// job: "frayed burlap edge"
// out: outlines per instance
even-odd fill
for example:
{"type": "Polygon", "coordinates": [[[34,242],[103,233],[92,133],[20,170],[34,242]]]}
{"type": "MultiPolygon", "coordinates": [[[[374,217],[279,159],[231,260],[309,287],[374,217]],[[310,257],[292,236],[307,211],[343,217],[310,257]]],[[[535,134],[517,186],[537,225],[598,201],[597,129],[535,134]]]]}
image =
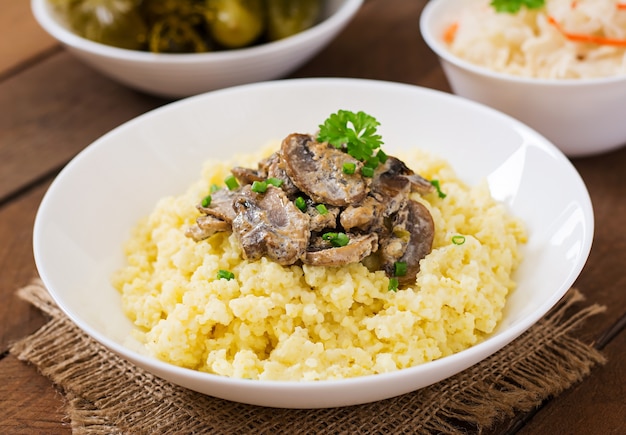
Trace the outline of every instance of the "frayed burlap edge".
{"type": "Polygon", "coordinates": [[[570,332],[581,325],[588,317],[604,311],[604,307],[593,305],[575,311],[574,305],[584,299],[578,290],[572,288],[553,310],[523,335],[497,353],[459,374],[426,388],[388,400],[350,407],[306,410],[264,408],[231,402],[206,396],[168,383],[136,367],[113,354],[78,329],[56,306],[39,279],[18,291],[19,296],[48,314],[51,320],[34,334],[14,344],[10,351],[21,360],[31,363],[63,390],[67,399],[67,410],[74,434],[231,433],[246,433],[269,434],[289,432],[326,433],[477,433],[516,413],[530,410],[584,378],[596,364],[606,362],[601,353],[571,336],[570,332]]]}

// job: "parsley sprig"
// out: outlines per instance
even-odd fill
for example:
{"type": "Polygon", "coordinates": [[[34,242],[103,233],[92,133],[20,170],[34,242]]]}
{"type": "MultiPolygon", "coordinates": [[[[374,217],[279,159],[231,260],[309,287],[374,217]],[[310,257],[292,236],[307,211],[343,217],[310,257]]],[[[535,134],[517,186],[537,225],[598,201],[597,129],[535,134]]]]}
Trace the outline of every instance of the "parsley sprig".
{"type": "Polygon", "coordinates": [[[336,113],[331,114],[320,127],[317,140],[320,142],[327,142],[340,149],[345,146],[347,153],[356,159],[361,161],[365,161],[371,158],[375,152],[383,143],[382,138],[377,132],[377,128],[380,124],[375,118],[361,111],[356,113],[345,110],[340,110],[336,113]]]}
{"type": "Polygon", "coordinates": [[[523,7],[530,9],[536,9],[540,8],[544,6],[545,0],[492,0],[490,4],[497,12],[502,13],[506,13],[515,14],[523,7]]]}

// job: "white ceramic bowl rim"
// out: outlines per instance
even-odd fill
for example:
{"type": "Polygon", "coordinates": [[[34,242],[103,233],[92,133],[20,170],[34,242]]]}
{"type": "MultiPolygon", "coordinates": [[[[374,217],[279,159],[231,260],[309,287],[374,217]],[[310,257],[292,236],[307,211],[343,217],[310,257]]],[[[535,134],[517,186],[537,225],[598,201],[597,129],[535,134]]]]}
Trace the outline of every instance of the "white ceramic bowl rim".
{"type": "Polygon", "coordinates": [[[144,51],[125,49],[95,42],[79,36],[60,24],[50,13],[48,0],[31,0],[33,14],[42,27],[64,44],[88,51],[95,52],[113,59],[129,60],[148,63],[161,62],[165,64],[172,63],[193,63],[205,61],[212,61],[216,62],[248,56],[261,56],[284,50],[286,48],[298,45],[301,40],[310,38],[314,39],[326,33],[328,29],[334,27],[336,22],[341,22],[354,13],[361,5],[364,0],[345,0],[339,7],[336,12],[309,28],[292,36],[280,40],[244,48],[202,53],[183,53],[179,54],[167,53],[153,53],[144,51]]]}
{"type": "Polygon", "coordinates": [[[433,17],[437,10],[445,4],[446,0],[437,0],[435,1],[429,1],[423,10],[420,16],[420,29],[423,39],[427,44],[436,54],[450,63],[479,75],[486,76],[495,79],[503,81],[533,84],[538,86],[563,87],[575,87],[594,86],[626,81],[626,75],[620,75],[607,77],[603,77],[572,79],[557,79],[535,78],[502,73],[490,69],[467,61],[455,55],[445,47],[440,37],[432,33],[433,27],[431,25],[433,17]]]}

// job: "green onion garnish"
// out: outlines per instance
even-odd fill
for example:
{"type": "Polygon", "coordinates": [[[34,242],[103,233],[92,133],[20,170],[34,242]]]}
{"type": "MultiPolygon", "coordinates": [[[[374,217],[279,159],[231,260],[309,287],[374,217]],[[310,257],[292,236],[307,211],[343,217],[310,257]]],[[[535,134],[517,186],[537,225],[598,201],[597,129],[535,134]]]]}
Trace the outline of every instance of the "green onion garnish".
{"type": "Polygon", "coordinates": [[[377,156],[373,156],[369,158],[368,158],[366,162],[365,161],[365,166],[373,169],[377,168],[380,162],[377,156]]]}
{"type": "Polygon", "coordinates": [[[210,192],[211,194],[217,192],[220,188],[221,187],[216,184],[212,184],[210,187],[210,192]]]}
{"type": "Polygon", "coordinates": [[[317,211],[322,215],[324,215],[328,213],[328,210],[324,204],[318,204],[316,207],[317,211]]]}
{"type": "Polygon", "coordinates": [[[389,279],[388,288],[389,291],[393,291],[395,292],[397,291],[399,286],[399,282],[397,278],[393,277],[389,279]]]}
{"type": "Polygon", "coordinates": [[[284,181],[281,179],[273,177],[271,177],[266,180],[267,184],[270,184],[276,187],[281,187],[284,181]]]}
{"type": "Polygon", "coordinates": [[[454,235],[451,240],[453,244],[457,245],[461,245],[465,243],[465,236],[461,235],[454,235]]]}
{"type": "Polygon", "coordinates": [[[223,279],[230,280],[234,278],[235,277],[233,273],[229,271],[220,269],[217,274],[217,279],[223,279]]]}
{"type": "Polygon", "coordinates": [[[233,190],[240,186],[234,175],[230,175],[225,179],[225,183],[229,190],[233,190]]]}
{"type": "Polygon", "coordinates": [[[374,169],[370,167],[366,166],[365,166],[361,168],[361,172],[364,177],[369,177],[369,178],[373,177],[374,173],[374,169]]]}
{"type": "Polygon", "coordinates": [[[441,189],[439,180],[434,179],[429,182],[435,187],[435,188],[438,194],[439,198],[443,199],[447,196],[441,189]]]}
{"type": "Polygon", "coordinates": [[[341,247],[346,246],[349,242],[349,238],[346,234],[341,232],[337,233],[333,232],[323,233],[322,238],[328,241],[335,247],[341,247]]]}
{"type": "Polygon", "coordinates": [[[395,276],[402,276],[406,275],[407,271],[407,263],[405,262],[399,261],[394,263],[394,272],[395,276]]]}
{"type": "Polygon", "coordinates": [[[207,207],[211,204],[212,197],[210,196],[212,195],[208,195],[204,197],[201,202],[201,206],[206,208],[207,207]]]}
{"type": "Polygon", "coordinates": [[[356,164],[351,162],[347,162],[343,164],[342,169],[344,173],[350,175],[355,173],[356,168],[356,164]]]}
{"type": "Polygon", "coordinates": [[[295,206],[299,209],[304,212],[306,209],[306,203],[303,197],[298,197],[294,202],[295,206]]]}
{"type": "Polygon", "coordinates": [[[254,181],[252,184],[251,189],[253,192],[260,193],[265,193],[267,189],[268,185],[265,181],[254,181]]]}

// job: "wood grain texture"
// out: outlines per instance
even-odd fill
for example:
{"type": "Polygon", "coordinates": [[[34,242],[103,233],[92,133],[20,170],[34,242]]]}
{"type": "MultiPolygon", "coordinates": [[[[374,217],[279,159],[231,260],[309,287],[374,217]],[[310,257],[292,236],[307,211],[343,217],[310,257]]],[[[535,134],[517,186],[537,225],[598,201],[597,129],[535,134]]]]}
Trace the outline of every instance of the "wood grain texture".
{"type": "Polygon", "coordinates": [[[8,356],[0,360],[0,373],[2,373],[2,382],[0,382],[0,407],[2,418],[0,418],[0,433],[15,435],[30,435],[35,434],[62,435],[71,433],[69,422],[65,421],[64,406],[64,399],[61,393],[50,384],[49,380],[38,373],[36,369],[23,363],[12,356],[8,356]]]}
{"type": "Polygon", "coordinates": [[[10,73],[24,63],[29,61],[44,52],[59,45],[56,41],[51,37],[38,25],[31,12],[29,0],[1,0],[0,5],[0,28],[3,36],[0,40],[0,77],[10,73]]]}
{"type": "MultiPolygon", "coordinates": [[[[15,290],[29,281],[36,272],[32,251],[32,226],[39,202],[53,178],[65,164],[91,142],[118,125],[167,101],[130,90],[100,75],[64,51],[39,28],[30,14],[29,2],[25,0],[2,0],[0,21],[5,37],[0,40],[0,194],[0,296],[3,300],[0,309],[0,433],[70,433],[63,419],[61,394],[31,367],[18,361],[6,352],[10,342],[28,335],[46,321],[42,314],[13,295],[15,290]]],[[[367,0],[352,23],[324,50],[289,77],[355,77],[409,83],[449,92],[450,88],[435,56],[421,39],[418,25],[419,15],[427,0],[367,0]]],[[[588,302],[606,305],[607,313],[590,318],[576,335],[584,341],[593,342],[626,314],[626,233],[623,229],[626,218],[626,148],[605,155],[571,160],[588,187],[594,208],[596,227],[591,255],[575,285],[587,296],[588,302]]],[[[608,363],[595,369],[583,382],[549,401],[537,413],[517,416],[521,422],[520,434],[551,433],[618,434],[626,427],[623,410],[626,399],[626,332],[618,331],[604,348],[608,363]]],[[[503,421],[488,434],[509,433],[513,421],[503,421]]],[[[553,182],[548,174],[537,174],[548,183],[553,182]]]]}

